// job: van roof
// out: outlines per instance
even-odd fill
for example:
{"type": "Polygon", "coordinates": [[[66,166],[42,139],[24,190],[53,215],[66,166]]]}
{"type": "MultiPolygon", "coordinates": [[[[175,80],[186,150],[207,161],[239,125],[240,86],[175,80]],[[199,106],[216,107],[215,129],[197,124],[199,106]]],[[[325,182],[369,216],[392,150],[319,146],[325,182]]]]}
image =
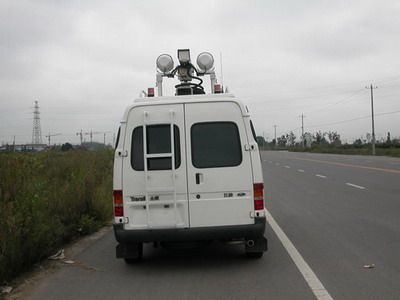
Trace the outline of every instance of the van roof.
{"type": "Polygon", "coordinates": [[[238,99],[232,94],[224,94],[213,94],[191,95],[172,96],[152,97],[148,97],[138,98],[134,100],[134,103],[129,106],[126,110],[122,122],[127,120],[127,116],[130,110],[134,108],[134,107],[143,106],[163,105],[170,104],[175,104],[198,103],[223,102],[232,102],[237,104],[240,108],[243,116],[250,116],[247,107],[238,99]]]}

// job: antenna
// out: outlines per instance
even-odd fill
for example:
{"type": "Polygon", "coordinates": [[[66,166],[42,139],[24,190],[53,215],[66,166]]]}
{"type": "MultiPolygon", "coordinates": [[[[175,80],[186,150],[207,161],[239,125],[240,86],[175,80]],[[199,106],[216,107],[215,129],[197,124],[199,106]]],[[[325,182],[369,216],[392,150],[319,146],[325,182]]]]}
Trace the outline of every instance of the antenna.
{"type": "Polygon", "coordinates": [[[35,145],[42,144],[41,128],[40,121],[40,115],[38,101],[35,101],[34,111],[33,114],[34,114],[33,121],[32,142],[32,144],[37,144],[35,145]]]}
{"type": "Polygon", "coordinates": [[[222,56],[222,52],[220,52],[220,62],[221,76],[221,80],[222,92],[224,92],[224,88],[223,75],[223,69],[222,56]]]}

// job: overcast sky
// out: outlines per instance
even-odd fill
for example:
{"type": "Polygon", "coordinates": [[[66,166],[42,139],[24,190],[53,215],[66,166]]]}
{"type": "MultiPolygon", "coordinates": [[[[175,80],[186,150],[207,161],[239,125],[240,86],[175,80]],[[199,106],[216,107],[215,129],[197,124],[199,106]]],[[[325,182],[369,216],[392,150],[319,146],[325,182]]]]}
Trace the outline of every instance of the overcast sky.
{"type": "MultiPolygon", "coordinates": [[[[301,133],[301,114],[305,114],[304,123],[306,132],[337,130],[344,140],[351,141],[371,131],[370,91],[364,87],[371,84],[378,87],[374,92],[377,138],[385,137],[389,130],[393,138],[400,135],[400,1],[381,1],[161,1],[46,1],[0,0],[0,142],[12,142],[14,134],[18,143],[32,142],[33,102],[39,100],[43,140],[49,132],[63,134],[53,138],[52,142],[67,142],[78,143],[77,131],[111,132],[106,137],[110,143],[125,109],[142,90],[155,85],[155,61],[159,54],[170,53],[176,61],[176,49],[190,48],[193,61],[200,52],[208,51],[214,54],[217,74],[220,78],[220,54],[222,54],[224,84],[231,92],[245,101],[251,111],[258,134],[270,140],[274,137],[274,124],[278,135],[292,131],[299,137],[301,133]]],[[[103,141],[103,135],[94,135],[94,140],[103,141]]]]}

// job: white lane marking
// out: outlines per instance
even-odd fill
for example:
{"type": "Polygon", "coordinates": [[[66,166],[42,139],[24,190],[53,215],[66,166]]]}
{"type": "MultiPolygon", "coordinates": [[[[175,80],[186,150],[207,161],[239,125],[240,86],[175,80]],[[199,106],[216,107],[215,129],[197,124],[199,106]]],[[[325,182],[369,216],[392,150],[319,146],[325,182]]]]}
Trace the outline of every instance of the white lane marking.
{"type": "Polygon", "coordinates": [[[297,171],[302,173],[306,172],[302,169],[298,169],[297,171]]]}
{"type": "Polygon", "coordinates": [[[360,189],[363,189],[361,190],[366,189],[365,187],[350,183],[346,183],[346,185],[360,189]]]}
{"type": "Polygon", "coordinates": [[[284,168],[290,169],[290,166],[287,165],[283,167],[286,167],[284,168]]]}
{"type": "Polygon", "coordinates": [[[321,178],[326,178],[326,176],[325,175],[317,174],[314,176],[321,178]]]}
{"type": "Polygon", "coordinates": [[[267,220],[270,225],[286,250],[295,264],[312,291],[318,300],[333,300],[333,299],[323,285],[316,275],[292,243],[284,232],[276,222],[267,209],[266,214],[267,220]]]}

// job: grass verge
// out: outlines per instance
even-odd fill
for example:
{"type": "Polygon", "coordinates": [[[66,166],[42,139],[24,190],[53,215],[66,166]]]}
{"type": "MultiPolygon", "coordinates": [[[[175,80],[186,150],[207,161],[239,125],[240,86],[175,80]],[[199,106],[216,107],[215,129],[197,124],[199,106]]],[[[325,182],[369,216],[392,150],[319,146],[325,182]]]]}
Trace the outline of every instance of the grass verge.
{"type": "Polygon", "coordinates": [[[91,233],[109,221],[112,213],[111,193],[112,189],[112,164],[113,154],[112,150],[94,151],[75,150],[66,152],[15,153],[0,153],[0,285],[24,271],[30,269],[33,264],[50,255],[64,244],[79,236],[91,233]]]}

